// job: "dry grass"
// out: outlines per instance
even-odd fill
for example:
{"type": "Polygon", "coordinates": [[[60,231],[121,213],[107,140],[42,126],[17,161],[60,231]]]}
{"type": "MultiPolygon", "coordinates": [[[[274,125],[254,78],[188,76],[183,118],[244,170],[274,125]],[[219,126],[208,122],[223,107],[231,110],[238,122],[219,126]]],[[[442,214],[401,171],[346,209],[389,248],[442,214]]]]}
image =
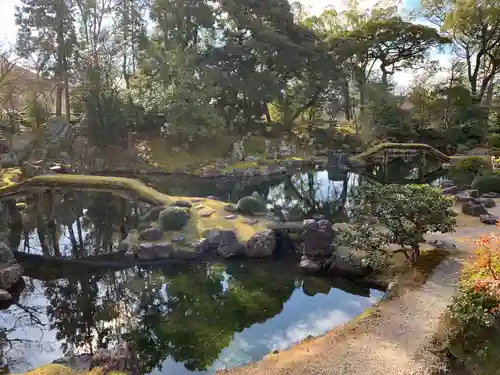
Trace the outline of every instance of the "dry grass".
{"type": "Polygon", "coordinates": [[[91,371],[75,371],[70,369],[69,367],[57,364],[49,364],[21,374],[11,374],[14,375],[105,375],[126,375],[125,373],[119,372],[109,372],[105,373],[101,368],[92,369],[91,371]]]}

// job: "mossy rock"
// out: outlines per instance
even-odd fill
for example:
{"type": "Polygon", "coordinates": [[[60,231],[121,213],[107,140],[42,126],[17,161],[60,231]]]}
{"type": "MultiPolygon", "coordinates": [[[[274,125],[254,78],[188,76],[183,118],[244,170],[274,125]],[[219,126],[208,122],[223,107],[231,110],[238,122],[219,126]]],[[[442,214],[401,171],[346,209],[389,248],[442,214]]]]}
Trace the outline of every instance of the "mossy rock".
{"type": "Polygon", "coordinates": [[[159,214],[159,226],[165,230],[178,230],[184,227],[188,222],[191,216],[190,212],[188,208],[175,206],[171,206],[164,210],[159,214]]]}
{"type": "Polygon", "coordinates": [[[247,196],[240,199],[237,204],[237,210],[239,213],[251,215],[266,212],[266,208],[262,201],[253,196],[247,196]]]}

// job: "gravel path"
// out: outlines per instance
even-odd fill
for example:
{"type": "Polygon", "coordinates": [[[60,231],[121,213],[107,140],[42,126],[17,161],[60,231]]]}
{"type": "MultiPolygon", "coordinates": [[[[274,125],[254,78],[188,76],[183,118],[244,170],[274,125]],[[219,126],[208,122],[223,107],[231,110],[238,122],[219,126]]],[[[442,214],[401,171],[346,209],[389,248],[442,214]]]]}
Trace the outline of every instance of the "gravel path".
{"type": "Polygon", "coordinates": [[[333,333],[302,343],[278,354],[269,356],[262,360],[246,367],[223,371],[223,373],[234,375],[258,375],[262,374],[299,375],[422,375],[434,374],[441,366],[439,359],[425,349],[436,331],[442,315],[445,311],[456,291],[459,272],[463,263],[472,253],[472,246],[463,242],[457,243],[456,239],[466,237],[476,237],[496,231],[495,227],[480,226],[472,228],[460,228],[452,235],[431,234],[428,239],[439,239],[454,243],[462,250],[453,254],[437,267],[434,273],[422,287],[408,292],[399,297],[381,304],[379,314],[376,318],[369,319],[366,327],[339,335],[333,333]]]}

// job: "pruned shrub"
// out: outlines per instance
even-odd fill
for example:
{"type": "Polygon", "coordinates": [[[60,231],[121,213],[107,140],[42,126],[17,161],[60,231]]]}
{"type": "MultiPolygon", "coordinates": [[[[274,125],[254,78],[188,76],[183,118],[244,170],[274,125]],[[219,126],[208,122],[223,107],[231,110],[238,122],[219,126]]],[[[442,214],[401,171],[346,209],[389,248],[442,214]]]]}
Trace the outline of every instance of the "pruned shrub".
{"type": "Polygon", "coordinates": [[[491,166],[488,161],[481,157],[477,156],[470,156],[460,160],[450,168],[448,175],[450,179],[452,179],[455,184],[460,186],[469,187],[478,175],[491,169],[491,166]]]}
{"type": "Polygon", "coordinates": [[[481,194],[486,193],[500,193],[500,176],[496,174],[492,174],[490,175],[480,176],[475,179],[472,184],[472,189],[478,189],[481,194]]]}
{"type": "MultiPolygon", "coordinates": [[[[439,232],[444,233],[453,231],[456,225],[456,214],[453,209],[453,200],[444,196],[439,189],[426,185],[401,185],[397,184],[385,185],[371,185],[367,184],[361,186],[354,194],[354,207],[353,214],[358,217],[374,216],[387,230],[385,234],[387,242],[400,245],[409,262],[413,264],[417,261],[420,255],[420,245],[424,240],[424,234],[428,232],[439,232]]],[[[364,234],[360,231],[360,237],[364,234]]]]}

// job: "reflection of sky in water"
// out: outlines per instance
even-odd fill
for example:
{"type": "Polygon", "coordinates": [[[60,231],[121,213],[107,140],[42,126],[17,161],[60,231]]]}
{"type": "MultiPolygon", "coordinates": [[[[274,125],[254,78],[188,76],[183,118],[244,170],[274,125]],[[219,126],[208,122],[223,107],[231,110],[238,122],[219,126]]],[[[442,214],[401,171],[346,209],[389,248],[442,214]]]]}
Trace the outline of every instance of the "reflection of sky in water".
{"type": "MultiPolygon", "coordinates": [[[[276,349],[280,350],[288,348],[309,336],[318,336],[346,322],[372,305],[382,296],[382,292],[372,290],[370,298],[350,294],[338,289],[331,289],[328,295],[322,294],[317,294],[311,297],[303,293],[302,289],[296,289],[285,304],[281,313],[262,323],[257,323],[239,333],[235,334],[231,343],[220,354],[219,358],[213,365],[211,371],[196,373],[201,374],[213,373],[216,369],[240,366],[259,359],[276,349]]],[[[170,374],[185,375],[194,373],[186,370],[183,365],[170,359],[164,362],[162,369],[154,371],[152,375],[165,375],[170,374]]]]}
{"type": "Polygon", "coordinates": [[[9,368],[13,372],[20,371],[25,371],[33,367],[43,365],[63,356],[60,346],[61,343],[56,339],[56,330],[49,330],[49,319],[45,314],[46,308],[50,303],[43,294],[42,282],[38,280],[27,280],[26,289],[30,289],[29,293],[24,292],[20,300],[20,305],[29,309],[33,309],[33,315],[40,320],[36,324],[25,310],[14,305],[4,312],[0,312],[0,326],[9,330],[15,327],[15,330],[7,335],[7,339],[12,340],[12,347],[5,352],[9,368]]]}
{"type": "MultiPolygon", "coordinates": [[[[344,187],[344,182],[337,180],[335,181],[329,180],[329,172],[325,170],[312,173],[304,173],[295,175],[291,177],[291,182],[295,188],[302,196],[312,198],[315,202],[322,203],[335,201],[340,198],[344,187]],[[311,190],[310,188],[309,179],[312,175],[313,182],[311,190]]],[[[304,205],[304,201],[298,197],[289,195],[289,190],[286,189],[286,182],[270,187],[267,199],[275,205],[283,206],[287,207],[300,206],[304,205]]],[[[358,185],[359,175],[347,173],[347,190],[349,191],[354,187],[358,185]]]]}
{"type": "MultiPolygon", "coordinates": [[[[261,358],[275,349],[281,350],[289,347],[310,335],[317,336],[347,321],[374,303],[381,297],[382,292],[372,291],[370,298],[350,294],[338,289],[331,289],[328,294],[317,294],[311,297],[298,288],[285,303],[281,313],[261,323],[257,323],[234,335],[232,342],[221,353],[218,360],[213,364],[213,369],[243,365],[261,358]]],[[[7,336],[10,340],[22,340],[15,343],[8,353],[10,371],[25,371],[31,368],[52,362],[64,355],[61,349],[62,342],[56,339],[57,330],[50,330],[48,317],[44,313],[49,303],[43,292],[42,282],[38,280],[28,280],[28,287],[32,291],[21,298],[20,305],[37,309],[36,317],[41,320],[39,324],[31,323],[21,308],[12,306],[7,312],[0,313],[1,326],[18,328],[7,336]]],[[[151,374],[158,375],[169,374],[184,375],[193,373],[186,370],[182,364],[169,359],[163,363],[162,370],[156,370],[151,374]]],[[[228,274],[224,273],[223,285],[227,287],[228,274]]],[[[166,293],[165,286],[161,286],[163,293],[166,293]]]]}

